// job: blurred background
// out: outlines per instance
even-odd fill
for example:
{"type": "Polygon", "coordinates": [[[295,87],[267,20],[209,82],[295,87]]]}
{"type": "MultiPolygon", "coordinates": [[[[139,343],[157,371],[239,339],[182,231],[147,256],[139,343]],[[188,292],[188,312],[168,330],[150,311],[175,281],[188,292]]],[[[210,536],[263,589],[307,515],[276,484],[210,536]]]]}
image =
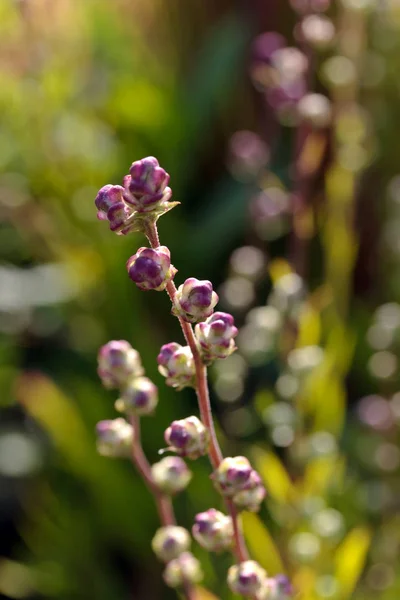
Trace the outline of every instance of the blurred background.
{"type": "MultiPolygon", "coordinates": [[[[128,339],[141,354],[147,373],[159,387],[160,401],[156,417],[144,421],[143,443],[150,462],[155,462],[169,422],[197,412],[194,391],[173,392],[157,372],[156,357],[161,344],[182,339],[165,294],[141,293],[127,277],[125,262],[145,241],[141,235],[115,236],[96,217],[94,199],[100,186],[120,183],[132,161],[153,154],[170,174],[174,198],[182,204],[159,221],[161,243],[170,247],[179,283],[189,276],[210,279],[220,295],[220,309],[232,312],[241,329],[236,353],[210,370],[211,395],[224,455],[247,454],[263,476],[269,494],[260,514],[243,514],[244,529],[252,555],[272,574],[286,572],[292,579],[297,597],[306,600],[398,600],[400,593],[400,390],[399,369],[400,333],[400,179],[396,136],[400,128],[400,5],[397,0],[291,0],[219,0],[0,0],[0,595],[12,599],[109,600],[175,598],[176,593],[166,589],[149,542],[159,523],[153,501],[129,461],[107,459],[96,454],[94,426],[98,420],[115,417],[113,394],[102,388],[95,372],[98,347],[111,339],[128,339]]],[[[209,465],[205,459],[190,464],[196,476],[175,503],[179,523],[190,528],[195,513],[221,503],[209,480],[209,465]]],[[[230,556],[212,557],[196,545],[206,576],[198,600],[233,599],[224,582],[230,556]]]]}

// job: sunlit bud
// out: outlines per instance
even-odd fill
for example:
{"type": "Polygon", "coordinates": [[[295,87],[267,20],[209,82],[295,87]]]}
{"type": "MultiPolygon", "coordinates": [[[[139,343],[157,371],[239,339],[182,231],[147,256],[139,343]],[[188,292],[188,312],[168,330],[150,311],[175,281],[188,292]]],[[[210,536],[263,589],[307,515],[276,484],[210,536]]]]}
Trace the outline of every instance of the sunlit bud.
{"type": "Polygon", "coordinates": [[[109,184],[102,187],[99,191],[97,195],[95,200],[95,204],[99,212],[97,216],[100,220],[104,220],[108,218],[107,214],[110,208],[114,205],[118,203],[122,202],[122,193],[124,188],[122,186],[109,184]]]}
{"type": "Polygon", "coordinates": [[[97,450],[102,456],[111,457],[124,457],[129,456],[133,440],[133,428],[124,418],[118,418],[113,420],[103,420],[97,423],[96,427],[97,441],[97,450]]]}
{"type": "Polygon", "coordinates": [[[189,552],[185,552],[178,557],[167,564],[164,573],[164,579],[166,584],[170,587],[176,588],[188,583],[197,583],[201,581],[203,577],[203,575],[199,561],[189,552]]]}
{"type": "Polygon", "coordinates": [[[235,343],[233,338],[237,335],[238,331],[234,324],[234,319],[230,314],[221,312],[216,312],[205,321],[196,325],[195,330],[196,337],[200,344],[205,362],[209,363],[218,358],[225,358],[234,352],[236,348],[235,343]]]}
{"type": "Polygon", "coordinates": [[[252,470],[251,474],[246,484],[246,488],[239,491],[233,496],[233,500],[237,508],[241,510],[246,510],[257,513],[260,508],[261,502],[265,499],[266,491],[258,472],[254,470],[252,470]]]}
{"type": "Polygon", "coordinates": [[[154,482],[160,490],[168,494],[174,494],[179,492],[186,488],[192,477],[192,474],[183,459],[178,456],[167,456],[156,463],[152,465],[151,469],[154,482]]]}
{"type": "Polygon", "coordinates": [[[208,431],[200,420],[196,416],[191,416],[181,420],[173,421],[164,434],[165,440],[168,445],[169,449],[182,456],[195,459],[207,453],[209,441],[208,431]]]}
{"type": "Polygon", "coordinates": [[[165,204],[170,198],[172,194],[171,190],[167,185],[169,181],[169,174],[159,166],[157,159],[153,157],[148,157],[132,163],[130,170],[130,174],[124,178],[124,191],[123,195],[125,202],[133,207],[138,213],[154,211],[161,204],[165,204]]]}
{"type": "Polygon", "coordinates": [[[98,374],[106,388],[113,388],[124,387],[131,378],[142,376],[143,372],[139,354],[126,340],[113,340],[102,346],[99,351],[98,356],[98,374]]]}
{"type": "Polygon", "coordinates": [[[193,536],[202,547],[209,551],[220,551],[225,550],[231,547],[233,540],[233,529],[231,517],[228,516],[213,508],[201,513],[195,515],[195,523],[192,529],[193,536]]]}
{"type": "Polygon", "coordinates": [[[155,290],[160,291],[164,290],[168,282],[173,279],[177,271],[171,264],[170,259],[170,252],[168,248],[163,245],[155,249],[143,247],[138,250],[136,254],[130,257],[127,262],[127,268],[129,276],[141,290],[155,290]]]}
{"type": "Polygon", "coordinates": [[[216,485],[224,495],[231,497],[241,490],[245,488],[252,472],[252,468],[247,458],[240,456],[234,457],[227,457],[223,459],[217,469],[213,474],[212,477],[216,485]]]}
{"type": "Polygon", "coordinates": [[[309,124],[314,128],[318,129],[327,127],[330,125],[332,118],[332,108],[330,100],[325,95],[312,93],[304,96],[299,102],[297,106],[297,110],[300,120],[309,124]]]}
{"type": "Polygon", "coordinates": [[[276,50],[271,57],[272,65],[277,71],[281,79],[281,82],[286,82],[298,80],[306,73],[308,66],[308,60],[305,54],[295,47],[286,47],[276,50]]]}
{"type": "Polygon", "coordinates": [[[179,390],[185,387],[194,385],[195,366],[192,353],[189,346],[182,346],[176,343],[172,342],[162,346],[159,354],[157,358],[159,371],[166,379],[166,384],[179,390]]]}
{"type": "Polygon", "coordinates": [[[293,593],[293,588],[288,577],[282,574],[279,574],[274,577],[266,579],[262,587],[262,589],[257,596],[257,600],[289,600],[293,593]]]}
{"type": "Polygon", "coordinates": [[[214,308],[218,301],[218,296],[213,290],[211,282],[207,280],[202,281],[192,277],[186,280],[178,289],[174,299],[173,313],[177,316],[182,317],[185,321],[193,323],[204,320],[212,314],[214,308]]]}
{"type": "Polygon", "coordinates": [[[131,379],[124,388],[120,398],[116,403],[116,408],[121,412],[131,412],[140,415],[147,415],[152,414],[158,403],[158,395],[157,388],[151,380],[146,377],[136,377],[138,378],[131,379]]]}
{"type": "Polygon", "coordinates": [[[314,50],[325,50],[331,46],[335,37],[335,28],[331,20],[324,16],[314,14],[305,17],[299,25],[296,31],[297,36],[300,41],[306,41],[314,50]]]}
{"type": "Polygon", "coordinates": [[[166,526],[157,530],[155,535],[152,540],[152,548],[157,557],[164,562],[168,562],[178,557],[183,553],[189,550],[191,542],[190,536],[188,531],[182,527],[176,526],[166,526]]]}
{"type": "Polygon", "coordinates": [[[253,596],[261,590],[267,577],[267,573],[256,561],[248,560],[229,568],[227,581],[230,588],[233,592],[245,596],[253,596]]]}

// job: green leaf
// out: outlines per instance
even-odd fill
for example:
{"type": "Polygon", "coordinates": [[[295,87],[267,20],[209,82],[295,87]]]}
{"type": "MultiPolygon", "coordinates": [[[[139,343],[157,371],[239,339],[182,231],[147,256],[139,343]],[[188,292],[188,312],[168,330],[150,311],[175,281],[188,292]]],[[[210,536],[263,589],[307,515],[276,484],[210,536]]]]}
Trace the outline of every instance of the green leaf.
{"type": "Polygon", "coordinates": [[[253,461],[256,468],[262,478],[265,485],[268,491],[269,496],[280,504],[287,504],[295,497],[295,490],[292,482],[285,468],[277,456],[272,451],[265,451],[258,447],[253,453],[253,461]]]}
{"type": "Polygon", "coordinates": [[[352,530],[346,537],[337,550],[335,556],[335,576],[339,584],[340,594],[340,600],[346,600],[351,597],[363,570],[365,563],[367,554],[371,541],[371,533],[366,527],[360,527],[352,530]]]}
{"type": "Polygon", "coordinates": [[[282,562],[279,552],[268,530],[259,517],[255,513],[243,512],[242,519],[245,538],[250,550],[251,556],[263,566],[271,576],[285,571],[282,562]]]}

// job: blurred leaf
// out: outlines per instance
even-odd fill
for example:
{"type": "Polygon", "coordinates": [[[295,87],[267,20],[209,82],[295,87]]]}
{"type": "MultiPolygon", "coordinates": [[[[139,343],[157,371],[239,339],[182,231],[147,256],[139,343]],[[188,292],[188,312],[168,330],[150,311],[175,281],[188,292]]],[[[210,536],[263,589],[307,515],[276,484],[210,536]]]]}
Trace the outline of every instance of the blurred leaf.
{"type": "Polygon", "coordinates": [[[203,587],[196,587],[195,589],[194,600],[219,600],[218,597],[211,592],[207,589],[203,587]]]}
{"type": "Polygon", "coordinates": [[[273,575],[284,572],[284,568],[282,562],[279,552],[267,528],[256,514],[248,512],[243,512],[242,518],[244,534],[252,557],[264,567],[270,575],[273,575]]]}
{"type": "Polygon", "coordinates": [[[277,456],[271,451],[265,451],[260,448],[256,448],[253,452],[253,460],[255,467],[260,474],[266,487],[268,493],[270,497],[279,503],[289,503],[295,496],[295,489],[285,468],[277,456]]]}
{"type": "Polygon", "coordinates": [[[339,459],[335,456],[319,457],[310,460],[306,466],[304,477],[301,484],[302,494],[305,496],[324,496],[327,490],[331,484],[340,487],[345,473],[345,462],[339,459]]]}
{"type": "Polygon", "coordinates": [[[319,312],[313,308],[310,304],[307,304],[300,314],[298,324],[298,334],[296,342],[297,347],[309,346],[314,345],[318,345],[320,341],[321,324],[320,321],[319,312]]]}
{"type": "Polygon", "coordinates": [[[346,600],[351,597],[363,570],[365,563],[366,557],[371,541],[371,532],[366,528],[359,527],[354,529],[348,534],[335,553],[335,576],[339,584],[340,596],[340,600],[346,600]]]}

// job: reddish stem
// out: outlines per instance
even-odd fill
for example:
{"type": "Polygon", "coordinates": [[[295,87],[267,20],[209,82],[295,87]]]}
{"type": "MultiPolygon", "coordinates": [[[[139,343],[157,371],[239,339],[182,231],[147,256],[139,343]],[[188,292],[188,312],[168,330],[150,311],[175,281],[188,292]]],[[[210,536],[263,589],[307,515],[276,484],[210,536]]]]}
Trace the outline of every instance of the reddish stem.
{"type": "MultiPolygon", "coordinates": [[[[210,438],[209,455],[210,461],[214,469],[217,469],[223,458],[223,455],[216,434],[211,408],[207,379],[207,369],[203,364],[196,339],[191,324],[178,317],[185,339],[191,350],[194,359],[196,378],[196,391],[201,419],[208,430],[210,438]]],[[[238,513],[232,501],[225,498],[225,503],[232,519],[234,531],[235,551],[235,555],[240,563],[248,559],[248,553],[239,522],[238,513]]],[[[146,235],[152,247],[157,248],[160,244],[156,224],[152,223],[146,230],[146,235]]],[[[169,281],[166,287],[167,292],[173,305],[177,290],[173,281],[169,281]]]]}

